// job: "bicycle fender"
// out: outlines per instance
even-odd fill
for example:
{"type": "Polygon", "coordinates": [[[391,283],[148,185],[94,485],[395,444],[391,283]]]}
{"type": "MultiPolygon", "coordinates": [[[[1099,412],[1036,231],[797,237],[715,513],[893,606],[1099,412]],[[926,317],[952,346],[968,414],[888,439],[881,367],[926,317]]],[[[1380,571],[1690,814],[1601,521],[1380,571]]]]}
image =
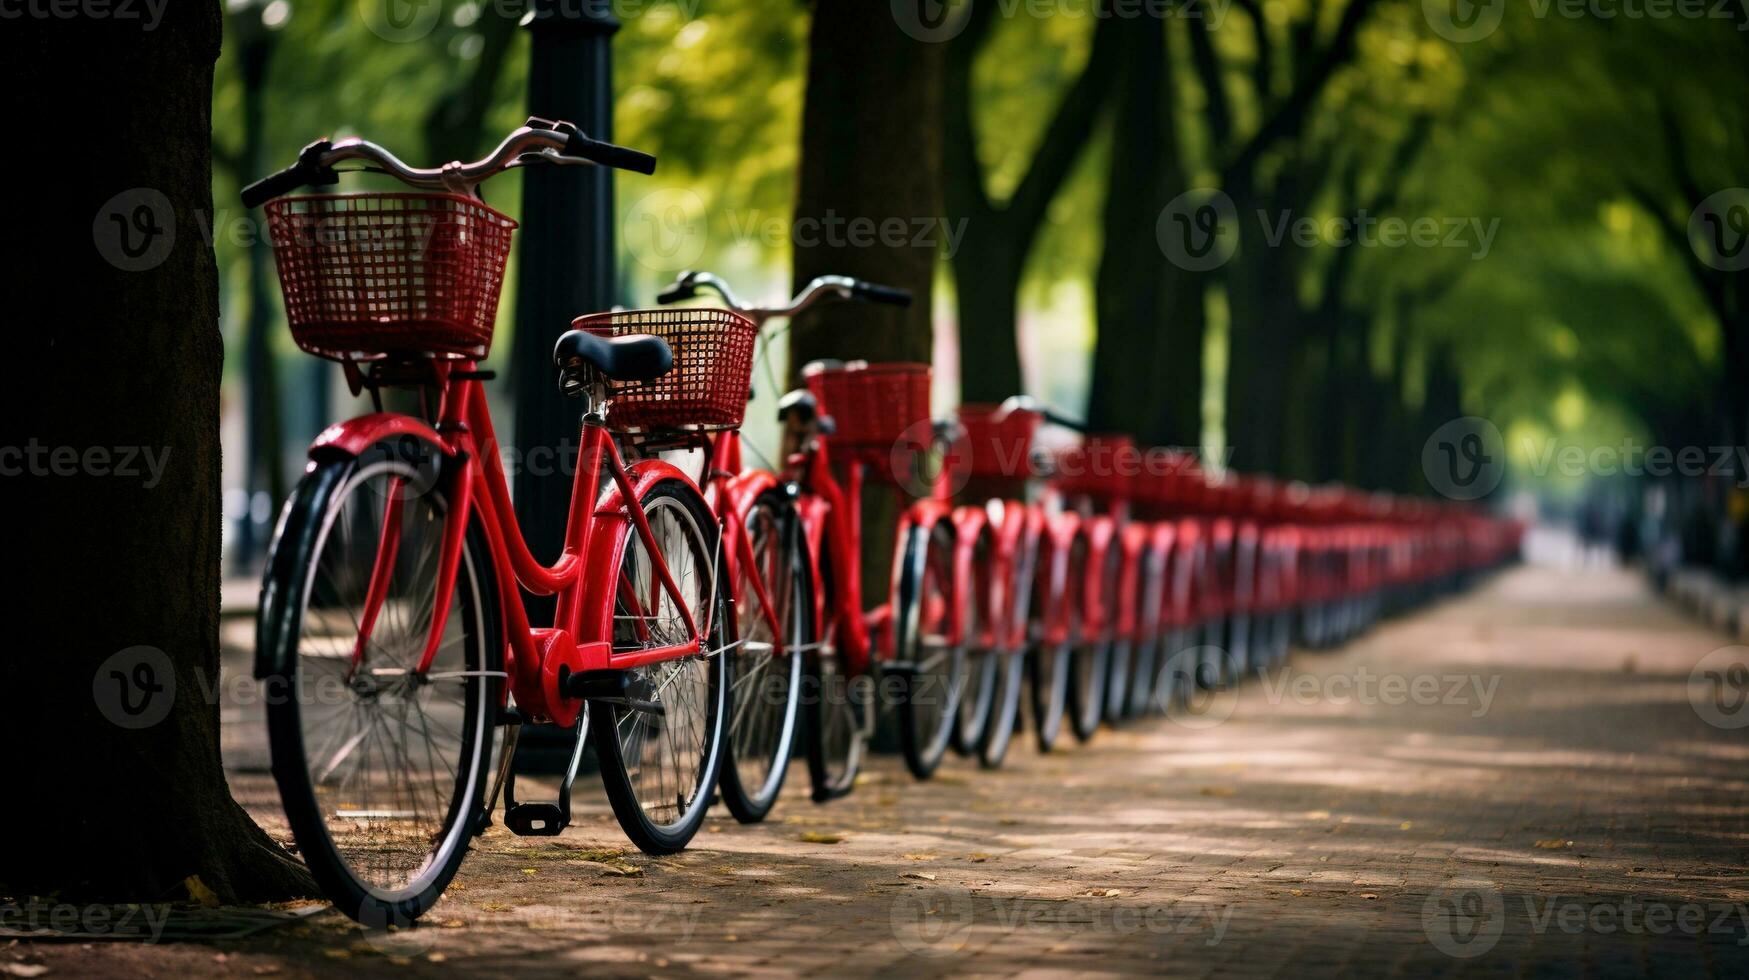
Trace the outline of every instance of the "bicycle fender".
{"type": "Polygon", "coordinates": [[[430,426],[421,419],[400,413],[380,412],[365,415],[333,424],[322,431],[311,443],[308,452],[311,459],[330,453],[339,453],[354,457],[361,455],[373,445],[391,437],[405,435],[413,436],[436,447],[448,456],[448,450],[441,436],[430,426]]]}

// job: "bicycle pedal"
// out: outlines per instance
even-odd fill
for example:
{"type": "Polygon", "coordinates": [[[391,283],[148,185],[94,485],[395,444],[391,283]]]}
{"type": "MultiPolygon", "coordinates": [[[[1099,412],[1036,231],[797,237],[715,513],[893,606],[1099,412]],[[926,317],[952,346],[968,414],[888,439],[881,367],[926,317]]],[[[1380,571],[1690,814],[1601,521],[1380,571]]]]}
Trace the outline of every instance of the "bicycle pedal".
{"type": "Polygon", "coordinates": [[[556,802],[526,802],[516,804],[505,813],[504,820],[506,827],[518,836],[556,836],[562,832],[568,822],[566,815],[556,802]]]}

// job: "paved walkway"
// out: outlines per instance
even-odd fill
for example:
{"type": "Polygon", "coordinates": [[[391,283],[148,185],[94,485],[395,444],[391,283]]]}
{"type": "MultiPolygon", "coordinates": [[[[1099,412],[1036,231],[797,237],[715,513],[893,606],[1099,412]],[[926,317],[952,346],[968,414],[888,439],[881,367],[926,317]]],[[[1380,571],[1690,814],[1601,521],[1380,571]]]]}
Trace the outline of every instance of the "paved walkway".
{"type": "MultiPolygon", "coordinates": [[[[1477,592],[1385,626],[1338,653],[1296,653],[1291,669],[1215,702],[1193,719],[1151,721],[1048,758],[1024,750],[997,774],[954,762],[932,784],[911,784],[896,759],[883,759],[853,797],[821,808],[806,802],[802,769],[772,823],[748,829],[718,815],[688,853],[660,860],[629,852],[600,800],[591,798],[579,825],[554,841],[488,834],[424,929],[369,938],[331,913],[247,942],[222,945],[32,947],[27,954],[55,970],[327,974],[337,966],[403,975],[462,970],[474,975],[763,973],[898,974],[1093,972],[1186,975],[1478,974],[1743,975],[1749,968],[1749,728],[1749,709],[1730,698],[1691,704],[1695,665],[1726,642],[1647,594],[1630,573],[1526,568],[1507,573],[1477,592]]],[[[234,782],[268,822],[274,799],[260,776],[239,772],[234,782]]]]}

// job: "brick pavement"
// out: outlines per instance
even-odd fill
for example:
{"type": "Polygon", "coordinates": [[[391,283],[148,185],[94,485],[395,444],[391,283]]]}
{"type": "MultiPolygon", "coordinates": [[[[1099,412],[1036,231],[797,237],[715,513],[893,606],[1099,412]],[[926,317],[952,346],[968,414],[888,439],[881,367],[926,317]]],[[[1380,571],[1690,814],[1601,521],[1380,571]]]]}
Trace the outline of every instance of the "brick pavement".
{"type": "MultiPolygon", "coordinates": [[[[579,825],[557,839],[516,839],[497,828],[483,840],[424,929],[370,938],[332,914],[243,943],[123,951],[115,944],[32,948],[28,955],[55,970],[317,974],[339,967],[396,974],[769,974],[1042,975],[1056,972],[1244,976],[1374,973],[1496,975],[1742,975],[1749,966],[1747,731],[1710,725],[1690,702],[1691,672],[1704,655],[1729,643],[1648,595],[1630,573],[1526,568],[1507,573],[1477,592],[1388,624],[1337,653],[1296,653],[1291,670],[1211,702],[1200,716],[1146,722],[1050,757],[1023,750],[996,774],[951,762],[933,783],[913,785],[896,759],[882,758],[853,797],[819,808],[806,801],[803,769],[770,824],[743,828],[721,813],[686,854],[656,860],[629,852],[600,799],[586,792],[579,825]]],[[[265,822],[274,822],[271,785],[244,772],[233,783],[265,822]]]]}

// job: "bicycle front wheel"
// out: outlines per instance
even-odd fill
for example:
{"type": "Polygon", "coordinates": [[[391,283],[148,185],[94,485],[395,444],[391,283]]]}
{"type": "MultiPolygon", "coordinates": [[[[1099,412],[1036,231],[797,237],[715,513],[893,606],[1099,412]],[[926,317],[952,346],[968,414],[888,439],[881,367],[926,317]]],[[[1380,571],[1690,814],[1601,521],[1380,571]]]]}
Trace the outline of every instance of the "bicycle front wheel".
{"type": "Polygon", "coordinates": [[[267,671],[268,727],[273,771],[300,854],[337,909],[370,926],[406,925],[434,904],[457,870],[482,806],[491,764],[495,708],[504,676],[494,581],[482,528],[470,521],[453,590],[442,607],[435,602],[441,538],[448,515],[443,483],[445,457],[435,447],[408,436],[375,445],[357,459],[320,461],[307,473],[288,501],[268,563],[257,641],[267,671]],[[425,671],[418,668],[439,610],[446,616],[434,657],[425,671]]]}
{"type": "Polygon", "coordinates": [[[635,531],[629,535],[618,572],[612,639],[615,654],[686,643],[690,635],[679,602],[705,635],[703,651],[628,669],[623,702],[592,705],[589,731],[599,758],[602,780],[614,813],[627,836],[645,853],[666,854],[682,850],[701,827],[719,777],[725,714],[725,649],[728,632],[727,576],[721,574],[716,525],[698,492],[678,480],[663,480],[649,488],[638,503],[651,529],[655,554],[635,531]],[[678,593],[678,600],[662,584],[656,561],[666,566],[678,593]]]}
{"type": "Polygon", "coordinates": [[[804,654],[813,641],[813,592],[800,527],[786,496],[772,490],[758,497],[742,522],[752,560],[735,562],[738,647],[727,655],[726,669],[729,679],[728,753],[719,787],[726,807],[743,824],[763,820],[776,802],[788,770],[796,738],[804,654]],[[773,608],[766,609],[753,582],[757,580],[773,608]]]}
{"type": "Polygon", "coordinates": [[[928,779],[939,765],[948,746],[968,674],[965,637],[976,635],[976,603],[962,601],[969,591],[959,587],[954,571],[955,531],[950,521],[942,520],[929,526],[910,528],[902,558],[895,608],[898,625],[898,659],[907,666],[904,685],[897,704],[901,748],[910,771],[918,779],[928,779]],[[952,636],[955,604],[960,605],[965,629],[959,639],[952,636]]]}

